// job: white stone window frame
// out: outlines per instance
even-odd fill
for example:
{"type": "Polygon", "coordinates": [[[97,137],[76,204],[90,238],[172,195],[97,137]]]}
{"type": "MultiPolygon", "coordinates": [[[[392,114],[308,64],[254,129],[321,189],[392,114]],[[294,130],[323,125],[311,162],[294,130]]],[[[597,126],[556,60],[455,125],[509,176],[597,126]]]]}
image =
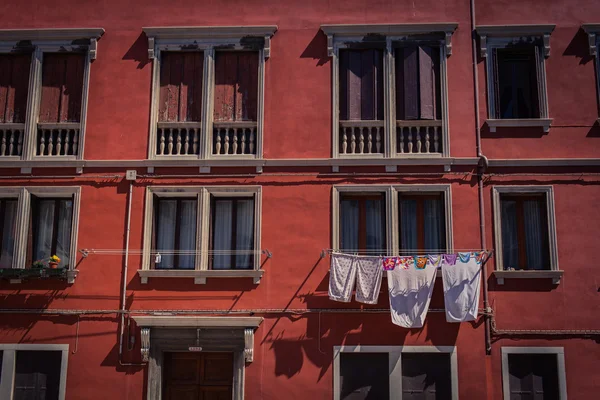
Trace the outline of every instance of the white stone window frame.
{"type": "Polygon", "coordinates": [[[438,23],[434,24],[405,24],[339,25],[321,25],[321,29],[327,37],[327,44],[328,54],[332,59],[332,158],[380,158],[409,157],[440,157],[439,153],[421,154],[397,153],[396,148],[395,85],[395,50],[394,43],[417,41],[420,36],[430,34],[443,34],[440,44],[440,77],[442,116],[442,157],[449,157],[450,153],[448,101],[447,72],[447,59],[452,53],[451,37],[458,25],[457,23],[438,23]],[[374,35],[385,37],[386,44],[383,61],[384,89],[384,149],[383,154],[339,154],[339,50],[351,48],[353,43],[360,43],[366,38],[374,35]]]}
{"type": "Polygon", "coordinates": [[[556,25],[492,25],[488,26],[477,26],[476,30],[480,40],[480,56],[486,60],[487,89],[488,117],[486,123],[491,133],[495,133],[498,128],[523,127],[541,127],[544,133],[549,132],[553,119],[549,117],[547,86],[545,59],[550,56],[550,37],[556,25]],[[536,53],[536,70],[540,118],[525,118],[503,119],[496,115],[496,94],[494,78],[495,62],[493,55],[494,49],[502,49],[512,44],[523,43],[529,42],[535,45],[536,53]],[[541,44],[534,44],[539,41],[541,44]]]}
{"type": "Polygon", "coordinates": [[[30,29],[0,30],[0,53],[7,54],[18,52],[24,46],[32,49],[23,142],[22,156],[1,156],[0,161],[15,161],[19,160],[34,161],[53,161],[84,160],[85,139],[91,62],[97,58],[97,42],[104,33],[104,28],[62,28],[60,29],[30,29]],[[78,147],[76,156],[45,156],[37,155],[37,143],[39,112],[41,99],[43,58],[45,53],[85,53],[81,103],[80,123],[64,123],[48,124],[63,128],[76,126],[79,131],[78,147]]]}
{"type": "MultiPolygon", "coordinates": [[[[36,186],[29,186],[25,187],[6,187],[0,188],[0,197],[5,198],[18,198],[17,216],[15,234],[15,246],[12,267],[16,269],[24,269],[31,266],[26,266],[29,225],[31,213],[31,195],[42,198],[73,198],[73,212],[71,224],[71,246],[69,254],[71,262],[67,271],[67,279],[69,284],[73,284],[79,271],[75,268],[77,263],[77,244],[80,209],[81,187],[77,186],[58,186],[54,187],[36,186]]],[[[20,279],[12,279],[10,283],[20,283],[20,279]]]]}
{"type": "Polygon", "coordinates": [[[506,278],[528,279],[537,278],[551,278],[554,284],[559,284],[564,272],[559,268],[555,213],[554,198],[554,188],[550,185],[545,186],[493,186],[492,190],[493,204],[494,231],[495,255],[495,269],[494,273],[497,284],[503,285],[506,278]],[[503,265],[502,222],[501,195],[538,195],[543,194],[546,201],[548,234],[549,242],[549,256],[550,264],[548,270],[505,270],[503,265]]]}
{"type": "MultiPolygon", "coordinates": [[[[600,112],[600,52],[597,50],[600,45],[600,23],[596,24],[583,24],[582,28],[588,36],[588,43],[590,55],[595,58],[596,83],[598,99],[598,108],[600,112]]],[[[596,123],[600,124],[600,118],[599,116],[596,123]]]]}
{"type": "Polygon", "coordinates": [[[185,277],[194,278],[194,284],[206,284],[206,278],[236,278],[245,277],[253,279],[254,284],[259,284],[264,272],[261,268],[261,253],[262,187],[258,186],[149,186],[146,190],[146,203],[144,221],[144,240],[143,245],[142,268],[138,271],[142,284],[147,284],[149,278],[177,278],[185,277]],[[218,197],[252,197],[254,201],[254,268],[250,270],[235,269],[213,270],[208,268],[209,260],[209,238],[211,215],[211,196],[218,197]],[[169,198],[196,197],[198,202],[197,219],[196,248],[195,269],[151,269],[153,224],[154,220],[154,197],[169,198]]]}
{"type": "Polygon", "coordinates": [[[567,400],[566,373],[563,347],[501,347],[502,365],[502,374],[503,396],[503,400],[510,400],[509,360],[508,359],[511,354],[552,354],[556,355],[557,363],[558,380],[560,400],[567,400]]]}
{"type": "Polygon", "coordinates": [[[334,400],[340,400],[341,379],[340,378],[340,368],[341,353],[385,353],[389,355],[389,388],[390,400],[402,400],[402,354],[407,353],[434,353],[449,354],[450,358],[452,393],[451,400],[459,400],[458,382],[457,351],[455,346],[388,346],[366,345],[346,346],[334,346],[333,363],[333,380],[334,400]]]}
{"type": "Polygon", "coordinates": [[[270,40],[277,30],[277,26],[216,26],[214,27],[148,27],[142,28],[148,39],[148,56],[152,63],[152,70],[150,124],[148,154],[148,159],[164,159],[187,160],[232,158],[237,159],[262,159],[263,154],[265,63],[271,54],[270,40]],[[221,48],[234,51],[243,51],[248,49],[241,43],[249,37],[264,39],[264,46],[258,50],[258,69],[257,130],[256,155],[212,155],[215,62],[215,52],[221,48]],[[160,88],[160,71],[161,55],[162,51],[202,51],[204,58],[201,122],[200,120],[199,154],[190,156],[174,155],[156,155],[156,149],[160,88]]]}
{"type": "Polygon", "coordinates": [[[416,184],[394,185],[361,185],[345,184],[332,186],[332,249],[338,250],[340,243],[340,233],[339,229],[341,217],[340,199],[342,194],[362,194],[385,193],[386,209],[386,243],[388,255],[398,255],[400,250],[399,245],[399,195],[404,194],[420,194],[424,195],[435,194],[443,194],[444,198],[445,216],[446,242],[447,251],[452,253],[453,249],[452,203],[451,184],[416,184]]]}
{"type": "Polygon", "coordinates": [[[69,348],[69,344],[0,344],[0,351],[3,352],[2,363],[0,373],[2,377],[0,384],[0,398],[5,399],[13,399],[16,369],[16,353],[20,351],[61,351],[61,365],[59,389],[59,400],[65,400],[69,348]]]}

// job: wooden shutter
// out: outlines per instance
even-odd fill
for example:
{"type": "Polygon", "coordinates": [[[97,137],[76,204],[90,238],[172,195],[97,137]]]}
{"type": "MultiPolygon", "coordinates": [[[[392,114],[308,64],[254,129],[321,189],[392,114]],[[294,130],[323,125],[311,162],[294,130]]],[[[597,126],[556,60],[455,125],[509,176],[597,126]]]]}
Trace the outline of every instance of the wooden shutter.
{"type": "Polygon", "coordinates": [[[439,66],[440,60],[439,48],[422,45],[412,45],[396,48],[396,60],[395,64],[396,82],[396,120],[409,120],[422,119],[426,120],[441,119],[441,107],[440,70],[439,66]]]}
{"type": "Polygon", "coordinates": [[[161,52],[159,111],[159,122],[176,122],[201,121],[203,76],[203,67],[204,57],[202,52],[161,52]]]}
{"type": "Polygon", "coordinates": [[[61,362],[62,354],[58,351],[17,351],[15,371],[15,383],[13,400],[58,400],[59,396],[59,392],[61,369],[61,362]]]}
{"type": "Polygon", "coordinates": [[[402,398],[408,400],[413,399],[420,400],[450,399],[452,395],[450,357],[448,354],[425,353],[403,353],[402,358],[402,398]]]}
{"type": "Polygon", "coordinates": [[[81,106],[85,60],[85,55],[77,53],[61,54],[44,54],[42,70],[42,85],[39,116],[39,122],[46,123],[76,122],[80,122],[81,115],[81,106]]]}
{"type": "Polygon", "coordinates": [[[257,121],[258,87],[258,52],[240,52],[224,51],[216,53],[215,66],[214,111],[214,121],[257,121]]]}
{"type": "Polygon", "coordinates": [[[552,354],[510,354],[508,360],[509,366],[509,380],[510,400],[517,400],[528,399],[535,400],[559,400],[558,376],[556,355],[552,354]]]}
{"type": "Polygon", "coordinates": [[[339,82],[340,120],[384,120],[383,69],[383,51],[378,49],[368,49],[366,50],[340,50],[340,77],[339,82]]]}
{"type": "Polygon", "coordinates": [[[389,399],[390,395],[389,390],[389,357],[387,353],[340,353],[340,400],[360,400],[373,399],[384,400],[389,399]]]}
{"type": "Polygon", "coordinates": [[[0,123],[24,123],[26,115],[29,75],[31,60],[31,54],[0,54],[0,123]]]}

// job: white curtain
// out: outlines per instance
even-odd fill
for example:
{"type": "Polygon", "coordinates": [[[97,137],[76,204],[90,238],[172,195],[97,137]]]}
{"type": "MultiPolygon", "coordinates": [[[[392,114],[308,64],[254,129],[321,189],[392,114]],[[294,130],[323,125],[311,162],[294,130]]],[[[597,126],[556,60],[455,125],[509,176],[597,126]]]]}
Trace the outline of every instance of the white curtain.
{"type": "Polygon", "coordinates": [[[546,246],[546,240],[545,217],[543,214],[543,210],[538,200],[524,200],[523,207],[525,223],[526,250],[527,260],[527,269],[532,269],[536,270],[548,268],[548,263],[545,257],[548,253],[546,246]]]}
{"type": "Polygon", "coordinates": [[[414,199],[406,199],[400,198],[400,245],[401,255],[403,249],[408,250],[407,254],[412,254],[411,250],[417,249],[418,246],[417,241],[417,201],[414,199]]]}
{"type": "Polygon", "coordinates": [[[55,200],[39,200],[37,204],[37,221],[33,222],[36,224],[33,254],[34,261],[38,260],[47,259],[51,256],[53,227],[54,222],[55,200]]]}
{"type": "MultiPolygon", "coordinates": [[[[196,200],[181,200],[181,205],[179,227],[179,250],[186,251],[194,251],[196,248],[197,202],[196,200]]],[[[180,254],[178,258],[178,265],[175,267],[182,269],[195,269],[195,254],[180,254]]]]}
{"type": "Polygon", "coordinates": [[[56,241],[56,254],[61,260],[60,267],[66,267],[70,265],[71,232],[73,209],[73,202],[71,199],[59,201],[57,236],[56,241]]]}
{"type": "Polygon", "coordinates": [[[368,254],[376,255],[381,254],[385,254],[386,245],[385,242],[385,227],[383,221],[384,205],[382,200],[365,200],[366,210],[366,249],[369,250],[368,254]]]}
{"type": "Polygon", "coordinates": [[[501,201],[501,216],[502,224],[501,228],[502,232],[502,251],[503,265],[504,269],[512,268],[519,269],[519,258],[518,235],[517,219],[516,202],[513,200],[507,200],[505,199],[501,201]]]}
{"type": "Polygon", "coordinates": [[[425,250],[435,252],[446,248],[445,241],[445,224],[443,204],[441,199],[425,199],[423,203],[424,213],[424,244],[425,250]]]}
{"type": "MultiPolygon", "coordinates": [[[[254,199],[238,199],[237,202],[236,241],[236,250],[249,251],[254,249],[254,199]]],[[[247,254],[238,254],[235,256],[236,262],[235,264],[238,269],[253,269],[253,255],[249,253],[247,254]]]]}
{"type": "MultiPolygon", "coordinates": [[[[177,200],[173,199],[161,199],[158,203],[158,214],[156,242],[156,250],[159,252],[171,251],[175,250],[176,209],[177,207],[177,200]]],[[[156,269],[170,269],[175,268],[174,262],[175,258],[173,254],[161,254],[161,262],[156,264],[156,269]]]]}
{"type": "Polygon", "coordinates": [[[16,222],[17,200],[4,200],[4,220],[2,228],[2,239],[0,257],[0,268],[12,268],[16,222]]]}
{"type": "Polygon", "coordinates": [[[214,204],[213,247],[216,252],[213,256],[213,269],[227,269],[231,268],[231,256],[218,251],[228,250],[232,250],[232,234],[233,200],[219,199],[214,204]]]}
{"type": "Polygon", "coordinates": [[[359,236],[358,228],[359,222],[359,207],[358,200],[346,199],[342,199],[340,209],[340,250],[349,250],[353,251],[358,249],[359,243],[358,244],[359,236]]]}

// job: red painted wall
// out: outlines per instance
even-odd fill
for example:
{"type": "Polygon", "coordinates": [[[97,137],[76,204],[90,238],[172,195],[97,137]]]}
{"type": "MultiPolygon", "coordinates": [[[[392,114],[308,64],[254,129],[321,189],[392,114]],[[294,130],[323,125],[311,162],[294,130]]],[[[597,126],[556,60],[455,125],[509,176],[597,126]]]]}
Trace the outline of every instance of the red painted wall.
{"type": "MultiPolygon", "coordinates": [[[[152,66],[147,59],[147,40],[141,30],[143,26],[279,25],[271,44],[271,58],[266,62],[264,158],[329,158],[331,154],[331,64],[320,24],[413,23],[456,22],[460,25],[452,37],[453,54],[447,61],[451,157],[475,157],[475,117],[469,1],[354,0],[321,2],[239,1],[232,0],[128,2],[109,0],[102,2],[64,0],[51,2],[25,0],[0,3],[0,23],[3,28],[102,27],[107,31],[98,43],[98,56],[91,69],[85,155],[88,160],[138,160],[147,158],[152,66]]],[[[329,169],[304,168],[270,169],[259,177],[171,178],[144,178],[134,186],[131,221],[131,249],[141,249],[146,185],[263,185],[262,246],[274,253],[264,266],[265,274],[258,287],[247,279],[209,280],[206,285],[194,285],[192,279],[152,279],[142,286],[136,272],[141,266],[141,256],[131,255],[127,280],[127,308],[132,310],[193,309],[361,308],[359,304],[337,304],[327,299],[328,261],[319,257],[321,249],[331,247],[331,188],[333,184],[451,183],[454,244],[457,249],[480,248],[476,177],[453,166],[453,174],[415,177],[383,176],[383,168],[346,168],[342,171],[382,173],[379,177],[355,177],[328,175],[329,169]]],[[[485,355],[483,323],[447,324],[442,313],[430,312],[423,330],[408,330],[392,325],[389,314],[330,313],[293,315],[267,314],[255,337],[255,362],[246,366],[246,399],[310,398],[331,400],[333,383],[333,345],[455,345],[458,349],[459,390],[462,399],[502,399],[500,346],[565,346],[567,386],[570,398],[594,398],[595,367],[600,361],[598,342],[586,339],[494,339],[491,357],[485,355]]],[[[477,24],[556,24],[546,65],[550,116],[555,119],[548,135],[535,130],[488,132],[485,63],[478,58],[480,113],[483,151],[489,159],[598,157],[600,136],[594,60],[588,54],[587,39],[578,28],[584,22],[598,22],[600,3],[590,1],[550,2],[476,0],[477,24]]],[[[597,322],[599,277],[594,263],[600,216],[595,203],[600,196],[597,176],[527,176],[526,172],[560,173],[573,170],[490,170],[510,176],[486,176],[484,199],[487,248],[494,246],[491,189],[494,184],[549,184],[554,185],[559,264],[566,273],[558,287],[539,281],[508,281],[499,287],[492,276],[493,260],[488,264],[491,303],[499,329],[600,329],[597,322]]],[[[50,316],[0,314],[0,343],[70,343],[66,399],[141,399],[146,397],[147,368],[118,366],[118,319],[114,316],[50,316]]],[[[87,169],[78,177],[71,177],[72,169],[34,169],[34,176],[66,174],[68,178],[40,179],[26,177],[1,180],[3,186],[46,185],[78,185],[82,186],[78,248],[116,249],[124,247],[128,183],[122,180],[125,168],[87,169]]],[[[66,309],[95,310],[119,308],[123,256],[91,255],[78,265],[80,272],[74,285],[45,280],[14,285],[0,280],[0,309],[66,309]]],[[[441,279],[437,280],[431,308],[443,309],[441,279]]],[[[196,174],[197,168],[157,169],[158,174],[196,174]]],[[[133,350],[125,352],[124,361],[139,362],[139,333],[133,350]]],[[[441,167],[400,168],[400,172],[442,172],[441,167]]],[[[386,308],[388,304],[385,279],[378,305],[364,308],[386,308]]],[[[247,169],[213,169],[213,173],[248,173],[247,169]]],[[[3,176],[19,176],[18,168],[0,170],[3,176]]]]}

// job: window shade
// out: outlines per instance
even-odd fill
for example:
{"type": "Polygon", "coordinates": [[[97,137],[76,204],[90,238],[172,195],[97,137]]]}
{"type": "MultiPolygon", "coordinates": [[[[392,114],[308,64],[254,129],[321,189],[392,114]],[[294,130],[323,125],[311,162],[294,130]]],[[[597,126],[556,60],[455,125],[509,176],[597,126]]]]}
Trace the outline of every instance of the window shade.
{"type": "Polygon", "coordinates": [[[80,122],[84,67],[85,63],[85,55],[72,53],[66,54],[58,54],[50,53],[44,55],[42,69],[42,84],[39,117],[39,122],[51,123],[72,122],[80,122]]]}
{"type": "Polygon", "coordinates": [[[383,51],[378,49],[368,49],[366,50],[340,50],[339,63],[339,120],[384,120],[383,67],[383,51]]]}
{"type": "Polygon", "coordinates": [[[31,57],[31,54],[0,54],[0,123],[23,123],[25,122],[31,57]]]}
{"type": "Polygon", "coordinates": [[[203,76],[204,56],[202,52],[161,52],[159,111],[159,122],[178,122],[201,121],[203,76]]]}
{"type": "Polygon", "coordinates": [[[244,52],[223,51],[216,52],[215,59],[214,115],[214,121],[257,121],[258,77],[258,52],[244,52]]]}

